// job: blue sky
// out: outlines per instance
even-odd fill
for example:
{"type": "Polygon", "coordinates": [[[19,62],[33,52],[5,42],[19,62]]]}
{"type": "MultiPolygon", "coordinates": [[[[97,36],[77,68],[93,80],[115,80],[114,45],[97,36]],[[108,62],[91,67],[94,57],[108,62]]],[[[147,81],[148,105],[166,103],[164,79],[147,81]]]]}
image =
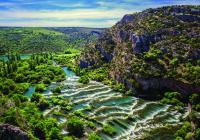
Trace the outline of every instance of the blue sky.
{"type": "Polygon", "coordinates": [[[168,5],[191,4],[193,5],[200,4],[200,0],[0,0],[0,26],[27,26],[31,27],[35,26],[39,27],[40,26],[48,26],[71,27],[110,27],[113,25],[123,17],[123,15],[141,11],[148,8],[152,8],[164,6],[168,5]]]}

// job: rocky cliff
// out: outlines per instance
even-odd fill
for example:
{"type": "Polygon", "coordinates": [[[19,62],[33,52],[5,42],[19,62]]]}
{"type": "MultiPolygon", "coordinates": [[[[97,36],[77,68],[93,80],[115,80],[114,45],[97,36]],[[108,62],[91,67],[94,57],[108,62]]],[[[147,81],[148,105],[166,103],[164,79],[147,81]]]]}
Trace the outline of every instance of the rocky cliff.
{"type": "Polygon", "coordinates": [[[24,132],[17,127],[7,124],[0,124],[0,139],[3,140],[30,140],[30,138],[29,138],[27,133],[24,132]]]}
{"type": "Polygon", "coordinates": [[[109,70],[110,76],[118,82],[125,84],[127,89],[132,89],[133,83],[137,83],[138,87],[134,87],[137,91],[142,92],[151,89],[152,92],[160,90],[163,91],[169,90],[178,91],[186,95],[190,94],[194,92],[200,93],[199,85],[200,87],[200,39],[200,6],[170,6],[154,9],[150,9],[137,13],[125,15],[118,23],[109,29],[103,34],[101,36],[95,45],[91,46],[89,51],[84,52],[78,65],[83,68],[88,67],[101,67],[105,62],[110,64],[109,70]]]}

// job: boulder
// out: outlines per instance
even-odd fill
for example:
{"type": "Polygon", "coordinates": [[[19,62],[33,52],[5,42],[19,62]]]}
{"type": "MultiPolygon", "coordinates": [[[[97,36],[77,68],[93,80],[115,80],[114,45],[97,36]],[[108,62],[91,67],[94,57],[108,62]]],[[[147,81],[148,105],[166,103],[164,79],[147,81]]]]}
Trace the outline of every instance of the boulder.
{"type": "Polygon", "coordinates": [[[18,127],[12,126],[14,125],[6,124],[0,124],[0,139],[3,140],[30,140],[30,138],[29,138],[27,133],[23,131],[18,127]]]}

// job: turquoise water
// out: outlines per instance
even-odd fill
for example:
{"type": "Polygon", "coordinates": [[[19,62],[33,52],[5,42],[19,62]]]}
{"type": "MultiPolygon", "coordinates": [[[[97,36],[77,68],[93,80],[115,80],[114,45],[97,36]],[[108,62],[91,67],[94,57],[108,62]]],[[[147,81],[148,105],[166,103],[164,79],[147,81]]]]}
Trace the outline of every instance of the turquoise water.
{"type": "Polygon", "coordinates": [[[34,86],[30,86],[28,90],[28,91],[25,92],[25,96],[30,98],[35,91],[35,87],[34,86]]]}
{"type": "Polygon", "coordinates": [[[66,67],[62,67],[62,68],[64,71],[67,77],[73,77],[77,75],[66,67]]]}
{"type": "MultiPolygon", "coordinates": [[[[26,59],[30,58],[31,55],[29,54],[22,54],[20,55],[21,59],[26,59]]],[[[0,55],[0,60],[7,61],[8,59],[9,58],[5,55],[0,55]]]]}
{"type": "MultiPolygon", "coordinates": [[[[35,91],[35,87],[33,85],[29,87],[28,91],[25,92],[25,96],[29,98],[30,98],[35,91]]],[[[63,69],[67,77],[72,77],[76,76],[75,73],[65,67],[61,68],[63,69]]],[[[54,83],[53,83],[46,89],[48,90],[46,90],[42,93],[48,95],[50,93],[51,95],[51,90],[55,88],[58,84],[54,83]]],[[[28,58],[26,57],[24,56],[24,58],[28,58]]]]}
{"type": "MultiPolygon", "coordinates": [[[[113,127],[117,129],[117,133],[113,138],[101,132],[97,132],[102,136],[103,140],[115,140],[130,139],[141,138],[147,134],[150,130],[155,129],[159,130],[161,133],[165,132],[163,126],[171,126],[180,122],[180,117],[184,115],[173,110],[171,106],[162,105],[158,102],[152,102],[143,100],[132,96],[128,96],[124,97],[122,93],[117,92],[113,90],[109,87],[98,82],[92,81],[88,84],[82,84],[78,82],[78,77],[71,71],[65,67],[62,67],[67,77],[65,81],[61,82],[64,86],[61,94],[57,96],[63,97],[72,101],[73,105],[72,111],[80,110],[88,116],[88,117],[97,121],[95,123],[99,131],[102,129],[102,125],[109,122],[113,127]],[[91,108],[90,111],[86,109],[91,108]]],[[[53,107],[47,111],[46,115],[52,116],[53,113],[62,113],[61,109],[55,109],[52,111],[53,107]]],[[[154,137],[160,139],[160,138],[169,140],[173,139],[173,136],[169,134],[164,135],[160,134],[162,136],[154,137]]],[[[54,95],[49,94],[43,96],[47,98],[47,99],[54,95]]],[[[66,123],[58,121],[59,124],[66,123]]],[[[64,128],[62,132],[67,132],[64,128]]]]}
{"type": "MultiPolygon", "coordinates": [[[[113,140],[130,139],[141,138],[149,132],[153,129],[158,129],[161,133],[166,131],[163,130],[163,126],[171,126],[180,122],[180,117],[184,115],[180,113],[171,109],[171,106],[163,105],[159,104],[159,102],[152,102],[129,96],[124,97],[122,93],[117,92],[113,90],[109,87],[98,82],[92,81],[88,84],[82,84],[78,82],[78,78],[75,73],[65,67],[61,68],[63,69],[67,77],[65,81],[61,82],[64,86],[61,94],[57,95],[58,96],[63,97],[67,99],[71,99],[73,106],[72,111],[81,110],[90,118],[96,120],[95,124],[100,131],[103,124],[108,123],[117,129],[117,133],[113,138],[101,132],[99,132],[103,139],[104,140],[113,140]],[[86,109],[92,106],[91,111],[86,109]],[[131,117],[133,119],[127,119],[131,117]]],[[[43,94],[44,97],[48,99],[53,95],[51,90],[60,83],[52,83],[48,88],[43,94]]],[[[45,111],[45,116],[52,116],[56,113],[61,113],[59,107],[53,107],[45,111]]],[[[35,91],[35,86],[30,86],[29,90],[25,94],[29,99],[35,91]]],[[[171,140],[174,136],[166,134],[165,136],[157,136],[154,138],[158,139],[162,138],[163,140],[166,139],[171,140]]],[[[58,117],[58,123],[63,125],[66,121],[65,114],[63,114],[61,118],[58,117]]],[[[62,132],[67,132],[64,128],[62,132]]]]}

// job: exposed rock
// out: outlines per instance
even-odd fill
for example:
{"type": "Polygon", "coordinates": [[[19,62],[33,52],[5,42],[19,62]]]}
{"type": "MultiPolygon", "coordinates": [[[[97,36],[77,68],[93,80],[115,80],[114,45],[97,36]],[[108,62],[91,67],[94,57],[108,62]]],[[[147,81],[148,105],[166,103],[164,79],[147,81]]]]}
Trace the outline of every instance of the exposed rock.
{"type": "Polygon", "coordinates": [[[176,15],[177,18],[185,22],[194,22],[195,21],[200,22],[200,17],[196,16],[188,15],[176,15]]]}
{"type": "Polygon", "coordinates": [[[192,94],[195,93],[200,93],[200,87],[195,87],[191,85],[178,81],[172,79],[154,78],[135,78],[139,85],[142,90],[143,95],[148,96],[152,96],[150,95],[154,92],[160,92],[160,94],[162,94],[166,91],[177,91],[183,95],[183,97],[187,98],[188,97],[192,94]]]}
{"type": "Polygon", "coordinates": [[[127,89],[134,89],[134,85],[128,80],[136,80],[140,86],[140,93],[148,93],[148,91],[164,91],[169,90],[178,91],[186,96],[196,91],[199,92],[199,86],[200,80],[194,76],[189,77],[188,63],[195,68],[200,63],[196,61],[200,59],[199,37],[200,33],[199,27],[200,28],[199,6],[168,6],[154,9],[148,9],[142,12],[126,15],[115,25],[109,29],[100,37],[95,46],[95,51],[92,53],[88,52],[85,60],[89,61],[83,66],[89,66],[91,60],[95,60],[95,66],[98,61],[105,63],[110,62],[109,72],[109,76],[114,79],[118,83],[124,83],[127,89]],[[134,79],[134,77],[140,77],[138,80],[134,79]],[[100,53],[98,58],[96,51],[100,53]]]}
{"type": "Polygon", "coordinates": [[[119,23],[122,24],[124,24],[128,22],[133,21],[135,16],[131,14],[126,14],[128,15],[125,15],[119,23]]]}
{"type": "Polygon", "coordinates": [[[80,60],[79,65],[81,68],[86,68],[95,64],[95,62],[94,61],[90,62],[82,60],[80,60]]]}
{"type": "Polygon", "coordinates": [[[126,31],[120,30],[118,34],[118,36],[120,43],[125,42],[123,41],[127,40],[128,34],[126,31]]]}
{"type": "Polygon", "coordinates": [[[132,41],[132,46],[135,54],[141,54],[141,53],[149,51],[149,45],[150,43],[149,38],[143,35],[138,35],[134,33],[133,32],[130,36],[130,40],[132,41]]]}
{"type": "Polygon", "coordinates": [[[0,124],[0,139],[3,140],[30,140],[30,138],[29,138],[27,133],[21,130],[20,129],[20,128],[13,126],[9,124],[0,124]]]}
{"type": "Polygon", "coordinates": [[[107,53],[101,46],[97,45],[94,47],[102,54],[106,61],[107,62],[111,61],[113,57],[112,54],[107,53]]]}

